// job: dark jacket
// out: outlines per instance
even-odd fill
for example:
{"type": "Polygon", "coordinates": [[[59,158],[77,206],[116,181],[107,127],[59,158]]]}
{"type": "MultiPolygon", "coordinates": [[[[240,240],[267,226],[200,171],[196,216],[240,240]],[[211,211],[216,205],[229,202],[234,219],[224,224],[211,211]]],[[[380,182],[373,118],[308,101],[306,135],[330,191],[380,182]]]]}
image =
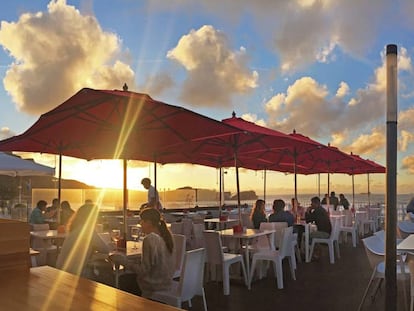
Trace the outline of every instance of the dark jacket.
{"type": "Polygon", "coordinates": [[[332,229],[332,228],[329,216],[327,212],[323,207],[319,206],[311,211],[312,212],[306,212],[305,217],[307,223],[311,222],[315,222],[317,227],[317,230],[320,231],[326,232],[330,234],[332,229]]]}

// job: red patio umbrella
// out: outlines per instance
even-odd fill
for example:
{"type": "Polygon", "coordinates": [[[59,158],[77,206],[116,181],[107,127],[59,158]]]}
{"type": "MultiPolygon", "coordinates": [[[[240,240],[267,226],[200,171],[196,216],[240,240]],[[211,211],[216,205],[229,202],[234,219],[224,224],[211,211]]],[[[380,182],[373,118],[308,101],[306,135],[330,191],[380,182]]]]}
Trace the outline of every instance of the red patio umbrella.
{"type": "MultiPolygon", "coordinates": [[[[153,161],[169,147],[174,147],[175,156],[177,161],[185,161],[184,157],[180,156],[181,145],[191,142],[193,147],[197,146],[200,139],[217,138],[242,132],[237,129],[225,124],[181,107],[170,105],[153,99],[148,95],[127,91],[126,86],[123,91],[117,90],[96,90],[88,88],[84,88],[60,105],[43,115],[27,130],[22,134],[0,141],[0,151],[21,151],[60,154],[60,169],[62,155],[75,157],[89,160],[94,159],[124,159],[124,218],[126,214],[127,202],[126,177],[126,160],[131,159],[149,161],[153,161]]],[[[59,174],[59,183],[61,179],[61,168],[59,174]]],[[[58,195],[60,200],[60,182],[58,195]]]]}

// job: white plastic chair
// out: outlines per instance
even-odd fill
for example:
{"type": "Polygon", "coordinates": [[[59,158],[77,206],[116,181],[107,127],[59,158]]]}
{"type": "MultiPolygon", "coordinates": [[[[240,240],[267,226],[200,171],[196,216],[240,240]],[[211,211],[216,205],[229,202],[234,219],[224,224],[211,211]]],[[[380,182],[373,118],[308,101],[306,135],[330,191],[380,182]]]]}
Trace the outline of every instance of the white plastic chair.
{"type": "Polygon", "coordinates": [[[183,226],[182,222],[174,222],[170,224],[172,225],[171,226],[170,229],[173,234],[183,234],[183,226]]]}
{"type": "MultiPolygon", "coordinates": [[[[31,246],[34,250],[39,251],[39,255],[37,257],[37,265],[43,265],[53,263],[56,261],[57,253],[57,246],[53,244],[51,239],[46,240],[39,238],[31,237],[31,246]]],[[[50,225],[46,223],[44,224],[32,224],[31,227],[32,231],[45,231],[50,230],[50,225]]]]}
{"type": "Polygon", "coordinates": [[[202,223],[193,223],[193,231],[191,243],[191,249],[203,248],[205,247],[204,238],[203,231],[204,233],[205,227],[204,222],[202,223]]]}
{"type": "Polygon", "coordinates": [[[398,232],[401,238],[405,238],[409,235],[414,233],[414,223],[410,221],[399,221],[397,225],[398,227],[398,232]]]}
{"type": "Polygon", "coordinates": [[[254,227],[253,223],[250,217],[250,214],[245,212],[241,214],[241,216],[242,226],[250,229],[253,229],[254,227]]]}
{"type": "Polygon", "coordinates": [[[366,232],[367,227],[373,232],[375,232],[375,224],[374,220],[370,219],[369,216],[369,212],[367,208],[361,208],[355,215],[355,219],[357,223],[358,227],[358,231],[360,235],[364,235],[367,231],[366,232]]]}
{"type": "Polygon", "coordinates": [[[349,232],[351,235],[353,247],[356,247],[357,242],[357,238],[358,232],[357,225],[355,221],[353,221],[353,215],[351,211],[349,210],[345,210],[341,213],[346,217],[344,217],[339,230],[341,232],[339,233],[344,233],[343,236],[345,240],[345,242],[348,234],[349,232]]]}
{"type": "Polygon", "coordinates": [[[335,248],[337,255],[338,258],[340,258],[339,244],[338,239],[339,235],[340,223],[341,220],[342,219],[338,218],[333,221],[332,222],[332,230],[329,238],[312,238],[311,248],[310,253],[310,258],[312,258],[313,253],[315,245],[315,244],[319,243],[320,244],[327,244],[328,246],[330,259],[330,263],[334,265],[335,259],[334,252],[334,248],[335,248]]]}
{"type": "Polygon", "coordinates": [[[230,266],[236,263],[240,263],[242,270],[243,275],[246,286],[248,286],[248,281],[245,267],[242,254],[238,254],[224,253],[223,251],[221,238],[219,232],[210,230],[206,230],[204,233],[204,238],[206,247],[207,255],[207,263],[209,264],[210,272],[214,269],[211,268],[218,266],[218,265],[222,266],[223,286],[223,295],[230,295],[230,266]]]}
{"type": "Polygon", "coordinates": [[[293,227],[288,227],[283,230],[282,241],[279,250],[275,250],[274,248],[270,250],[264,250],[254,253],[252,260],[252,264],[250,272],[248,289],[252,288],[251,287],[251,282],[253,277],[257,262],[260,261],[269,261],[273,262],[275,274],[277,281],[277,286],[279,289],[283,289],[283,276],[282,261],[285,257],[289,257],[289,262],[292,278],[294,280],[296,280],[294,265],[293,263],[294,259],[291,255],[293,251],[292,246],[293,231],[293,227]]]}
{"type": "Polygon", "coordinates": [[[176,278],[180,277],[182,269],[183,269],[184,260],[186,249],[186,238],[184,235],[178,234],[172,234],[174,243],[173,252],[173,257],[175,261],[175,270],[172,278],[176,278]]]}
{"type": "MultiPolygon", "coordinates": [[[[380,236],[374,235],[366,238],[362,239],[367,255],[368,259],[373,270],[372,274],[366,289],[364,293],[360,304],[358,310],[362,310],[363,305],[368,294],[370,288],[375,278],[384,279],[385,277],[385,261],[384,263],[385,249],[384,241],[380,236]]],[[[410,271],[408,266],[404,263],[404,268],[402,269],[400,261],[399,263],[398,261],[396,266],[397,272],[397,279],[405,280],[405,279],[410,277],[410,271]]],[[[410,310],[413,310],[414,299],[413,294],[413,284],[411,284],[411,296],[410,310]]],[[[374,289],[374,293],[372,296],[372,300],[374,300],[380,284],[374,289]]],[[[414,281],[411,279],[411,283],[414,281]]]]}
{"type": "Polygon", "coordinates": [[[182,303],[188,301],[189,307],[191,307],[191,300],[194,296],[198,295],[202,296],[204,308],[204,311],[207,311],[207,305],[203,283],[204,267],[205,249],[201,248],[199,249],[191,250],[186,252],[183,268],[180,277],[179,281],[174,281],[170,289],[162,291],[154,291],[151,296],[147,298],[161,302],[180,308],[182,307],[182,303]]]}

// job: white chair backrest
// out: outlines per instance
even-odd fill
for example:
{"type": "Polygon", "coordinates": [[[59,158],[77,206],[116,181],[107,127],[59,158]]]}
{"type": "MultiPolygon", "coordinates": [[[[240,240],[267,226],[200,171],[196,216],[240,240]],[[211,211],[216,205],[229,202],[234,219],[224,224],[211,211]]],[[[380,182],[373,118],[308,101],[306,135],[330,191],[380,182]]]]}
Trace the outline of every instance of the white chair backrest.
{"type": "Polygon", "coordinates": [[[49,224],[45,223],[47,224],[32,224],[32,231],[45,231],[50,229],[50,228],[49,224]]]}
{"type": "Polygon", "coordinates": [[[252,229],[254,228],[252,220],[250,218],[250,214],[248,213],[243,213],[241,214],[242,222],[242,226],[245,227],[252,229]]]}
{"type": "MultiPolygon", "coordinates": [[[[270,230],[274,230],[276,231],[274,235],[274,247],[276,248],[280,248],[283,236],[283,230],[288,227],[288,223],[286,222],[271,222],[267,223],[263,223],[259,224],[262,226],[263,225],[263,230],[267,230],[266,229],[270,230]]],[[[261,228],[262,230],[262,227],[260,227],[261,228]]]]}
{"type": "Polygon", "coordinates": [[[279,255],[283,258],[290,255],[292,251],[292,243],[293,227],[286,227],[288,228],[284,228],[283,231],[281,243],[279,250],[279,255]]]}
{"type": "Polygon", "coordinates": [[[207,255],[207,261],[211,264],[222,264],[223,260],[223,254],[222,243],[219,231],[207,230],[203,232],[207,255]]]}
{"type": "Polygon", "coordinates": [[[187,240],[190,240],[191,238],[193,226],[193,222],[192,219],[191,219],[186,218],[182,219],[182,234],[186,236],[187,240]]]}
{"type": "Polygon", "coordinates": [[[331,218],[331,222],[332,228],[331,232],[330,239],[338,240],[340,231],[340,229],[342,222],[342,217],[334,217],[336,218],[331,218]]]}
{"type": "Polygon", "coordinates": [[[350,209],[346,210],[343,210],[341,214],[345,216],[343,220],[343,226],[350,227],[354,226],[353,225],[353,214],[351,210],[350,209]]]}
{"type": "Polygon", "coordinates": [[[171,223],[171,232],[174,234],[182,234],[182,231],[183,225],[180,221],[179,223],[175,222],[173,223],[171,223]]]}
{"type": "Polygon", "coordinates": [[[175,270],[180,271],[182,271],[184,260],[186,249],[186,238],[184,235],[178,234],[172,234],[173,238],[174,245],[173,250],[173,256],[175,264],[175,270]]]}
{"type": "Polygon", "coordinates": [[[380,239],[385,242],[385,230],[379,230],[381,231],[374,232],[375,237],[376,236],[380,239]]]}
{"type": "Polygon", "coordinates": [[[179,290],[181,295],[181,301],[187,301],[191,299],[196,295],[200,295],[202,291],[203,286],[204,268],[205,250],[206,249],[202,248],[191,250],[186,252],[183,266],[180,278],[179,290]]]}
{"type": "Polygon", "coordinates": [[[362,239],[369,262],[372,268],[376,268],[378,264],[384,260],[385,250],[384,243],[378,236],[374,235],[366,238],[362,239]]]}
{"type": "Polygon", "coordinates": [[[206,247],[205,246],[204,237],[203,233],[205,229],[205,225],[204,222],[202,223],[193,223],[193,234],[191,244],[191,248],[195,249],[196,248],[206,247]]]}
{"type": "Polygon", "coordinates": [[[362,239],[363,242],[365,247],[373,253],[378,255],[383,256],[385,255],[385,248],[384,241],[379,237],[375,235],[362,239]]]}

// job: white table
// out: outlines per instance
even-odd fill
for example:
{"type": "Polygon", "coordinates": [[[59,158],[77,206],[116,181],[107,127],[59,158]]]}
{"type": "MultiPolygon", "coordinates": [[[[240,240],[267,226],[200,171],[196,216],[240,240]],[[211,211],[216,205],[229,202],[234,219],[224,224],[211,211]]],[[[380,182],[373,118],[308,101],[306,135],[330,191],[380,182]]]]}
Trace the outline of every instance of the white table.
{"type": "Polygon", "coordinates": [[[211,223],[215,224],[216,226],[216,230],[219,230],[228,229],[233,226],[238,224],[239,223],[239,219],[233,219],[221,220],[218,218],[211,218],[209,219],[204,219],[204,222],[208,224],[211,223]]]}
{"type": "Polygon", "coordinates": [[[246,232],[234,233],[233,229],[227,229],[219,231],[221,236],[223,237],[237,239],[241,241],[242,241],[244,248],[245,253],[246,271],[248,277],[250,274],[250,258],[249,249],[248,245],[251,240],[261,236],[267,236],[267,237],[269,241],[269,249],[270,247],[271,243],[270,239],[272,234],[276,232],[275,230],[264,230],[262,231],[258,229],[246,229],[246,232]]]}
{"type": "Polygon", "coordinates": [[[33,241],[33,248],[40,252],[39,257],[40,263],[43,265],[46,259],[48,250],[53,243],[56,247],[56,251],[58,255],[59,251],[59,248],[62,244],[66,236],[66,233],[60,233],[56,230],[44,230],[40,231],[31,231],[30,234],[33,241]]]}

